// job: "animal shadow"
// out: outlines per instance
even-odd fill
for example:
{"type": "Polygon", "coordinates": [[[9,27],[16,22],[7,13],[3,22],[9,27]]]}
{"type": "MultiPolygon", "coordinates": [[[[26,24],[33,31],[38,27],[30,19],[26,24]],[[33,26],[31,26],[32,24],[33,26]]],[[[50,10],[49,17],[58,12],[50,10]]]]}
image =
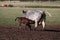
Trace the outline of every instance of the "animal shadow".
{"type": "Polygon", "coordinates": [[[53,32],[60,32],[60,30],[56,30],[50,29],[45,29],[43,30],[34,30],[37,31],[42,31],[53,32]]]}

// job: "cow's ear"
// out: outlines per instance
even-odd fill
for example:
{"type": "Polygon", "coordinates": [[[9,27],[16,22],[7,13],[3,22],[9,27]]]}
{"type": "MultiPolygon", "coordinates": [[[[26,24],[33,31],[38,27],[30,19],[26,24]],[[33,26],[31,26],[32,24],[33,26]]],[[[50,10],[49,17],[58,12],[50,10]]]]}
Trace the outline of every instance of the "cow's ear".
{"type": "Polygon", "coordinates": [[[21,11],[24,13],[26,13],[26,10],[21,11]]]}

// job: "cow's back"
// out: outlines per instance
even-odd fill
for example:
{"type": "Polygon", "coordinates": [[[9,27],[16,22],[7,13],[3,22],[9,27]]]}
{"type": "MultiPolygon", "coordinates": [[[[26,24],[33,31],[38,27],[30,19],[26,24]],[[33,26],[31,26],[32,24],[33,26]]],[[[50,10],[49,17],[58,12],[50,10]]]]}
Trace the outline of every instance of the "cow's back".
{"type": "Polygon", "coordinates": [[[37,10],[27,10],[26,15],[25,13],[25,17],[31,20],[35,20],[35,19],[39,20],[40,19],[42,14],[43,14],[43,11],[37,10]]]}

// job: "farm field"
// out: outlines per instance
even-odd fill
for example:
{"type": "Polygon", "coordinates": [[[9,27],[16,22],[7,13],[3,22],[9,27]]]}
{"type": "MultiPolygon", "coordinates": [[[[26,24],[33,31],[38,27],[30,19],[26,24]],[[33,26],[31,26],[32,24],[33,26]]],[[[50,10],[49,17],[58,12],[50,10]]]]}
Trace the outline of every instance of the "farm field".
{"type": "Polygon", "coordinates": [[[47,14],[46,18],[47,16],[46,23],[49,25],[60,25],[60,18],[59,20],[60,16],[60,8],[25,8],[15,7],[9,8],[11,7],[5,8],[7,7],[0,7],[0,25],[4,25],[3,24],[7,26],[8,25],[15,25],[16,26],[17,25],[17,21],[15,21],[15,18],[18,17],[22,16],[22,10],[31,10],[29,9],[33,10],[31,9],[36,10],[41,10],[46,11],[47,10],[52,16],[53,17],[49,17],[47,13],[46,16],[47,14]]]}
{"type": "Polygon", "coordinates": [[[60,8],[27,8],[13,7],[0,7],[0,40],[60,40],[60,8]],[[46,18],[47,16],[46,22],[46,26],[44,31],[41,31],[42,27],[41,26],[37,27],[36,31],[31,31],[27,28],[23,27],[22,29],[18,29],[18,22],[16,21],[15,20],[16,17],[21,17],[22,15],[22,10],[29,10],[27,9],[38,10],[42,10],[46,11],[47,10],[52,16],[53,17],[49,17],[47,13],[46,16],[47,14],[46,18]]]}
{"type": "Polygon", "coordinates": [[[56,1],[52,2],[48,1],[44,2],[41,1],[37,2],[39,1],[35,2],[26,2],[14,1],[9,2],[11,1],[3,1],[5,2],[0,2],[0,6],[3,4],[12,4],[12,5],[21,7],[28,6],[60,6],[60,1],[56,1]]]}

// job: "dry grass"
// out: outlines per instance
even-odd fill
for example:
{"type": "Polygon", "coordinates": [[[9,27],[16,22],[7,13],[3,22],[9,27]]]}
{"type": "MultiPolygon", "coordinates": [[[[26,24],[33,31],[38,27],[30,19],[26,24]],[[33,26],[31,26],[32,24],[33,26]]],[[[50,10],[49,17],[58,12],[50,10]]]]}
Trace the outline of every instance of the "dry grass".
{"type": "Polygon", "coordinates": [[[0,2],[0,6],[3,4],[13,4],[15,6],[33,6],[31,5],[36,6],[60,6],[60,1],[51,2],[47,1],[49,2],[40,2],[42,1],[38,2],[26,2],[14,1],[9,2],[11,1],[3,1],[5,2],[0,2]]]}

